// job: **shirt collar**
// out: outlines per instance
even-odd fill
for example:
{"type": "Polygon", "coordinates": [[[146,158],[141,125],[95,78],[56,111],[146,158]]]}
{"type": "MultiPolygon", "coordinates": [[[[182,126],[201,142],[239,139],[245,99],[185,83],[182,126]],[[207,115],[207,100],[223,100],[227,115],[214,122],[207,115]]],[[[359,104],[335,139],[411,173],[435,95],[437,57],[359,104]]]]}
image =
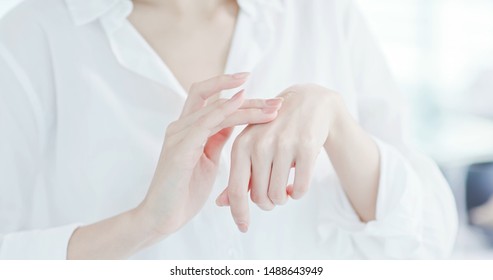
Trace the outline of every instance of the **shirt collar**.
{"type": "MultiPolygon", "coordinates": [[[[131,0],[65,0],[71,15],[76,25],[83,25],[99,19],[114,8],[118,4],[122,2],[131,2],[131,0]]],[[[250,15],[256,17],[260,9],[269,9],[273,11],[280,12],[283,10],[283,0],[237,0],[241,10],[250,15]]]]}
{"type": "MultiPolygon", "coordinates": [[[[76,25],[84,25],[96,21],[100,22],[102,27],[108,38],[110,46],[118,62],[124,67],[138,74],[170,88],[186,98],[186,93],[174,76],[172,72],[155,52],[126,19],[133,9],[133,2],[129,0],[65,0],[76,25]]],[[[284,0],[237,0],[240,7],[236,29],[242,36],[234,36],[226,67],[226,73],[252,71],[256,65],[270,48],[276,35],[275,28],[275,23],[279,24],[284,6],[284,0]]]]}
{"type": "Polygon", "coordinates": [[[76,25],[83,25],[91,22],[97,20],[113,8],[118,2],[125,1],[131,1],[129,0],[65,0],[69,11],[76,25]]]}

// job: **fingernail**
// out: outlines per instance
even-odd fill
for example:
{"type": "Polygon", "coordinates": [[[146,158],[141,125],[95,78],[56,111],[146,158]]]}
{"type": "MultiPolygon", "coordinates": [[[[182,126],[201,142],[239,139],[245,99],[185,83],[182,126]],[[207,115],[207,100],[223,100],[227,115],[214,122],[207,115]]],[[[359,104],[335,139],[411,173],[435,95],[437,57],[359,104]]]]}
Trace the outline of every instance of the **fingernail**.
{"type": "Polygon", "coordinates": [[[225,205],[218,199],[220,198],[216,199],[215,203],[216,203],[217,206],[222,207],[225,205]]]}
{"type": "Polygon", "coordinates": [[[249,76],[251,74],[248,72],[240,72],[242,73],[237,73],[232,75],[233,78],[236,79],[243,79],[249,76]]]}
{"type": "Polygon", "coordinates": [[[240,98],[241,95],[243,94],[244,90],[242,90],[240,91],[234,95],[232,96],[230,100],[233,101],[240,98]]]}
{"type": "Polygon", "coordinates": [[[242,233],[246,233],[248,230],[248,225],[244,223],[240,223],[236,225],[239,227],[238,228],[242,233]]]}
{"type": "Polygon", "coordinates": [[[280,105],[283,101],[283,99],[281,98],[273,98],[275,99],[270,99],[266,100],[266,104],[269,106],[276,106],[280,105]]]}
{"type": "Polygon", "coordinates": [[[265,107],[267,108],[263,108],[262,111],[263,113],[267,114],[271,114],[278,111],[280,109],[277,107],[265,107]]]}

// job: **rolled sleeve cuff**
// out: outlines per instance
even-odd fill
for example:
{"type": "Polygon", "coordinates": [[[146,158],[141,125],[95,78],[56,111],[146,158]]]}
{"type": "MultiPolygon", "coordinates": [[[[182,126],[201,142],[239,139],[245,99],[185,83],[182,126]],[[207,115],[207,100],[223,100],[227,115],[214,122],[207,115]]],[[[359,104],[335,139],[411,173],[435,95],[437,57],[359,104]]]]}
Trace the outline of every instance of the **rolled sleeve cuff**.
{"type": "Polygon", "coordinates": [[[23,259],[37,259],[60,260],[67,258],[68,243],[73,233],[81,224],[71,224],[64,226],[42,230],[37,230],[17,232],[4,235],[0,242],[0,259],[20,260],[23,259]]]}
{"type": "Polygon", "coordinates": [[[387,235],[408,233],[417,234],[421,218],[423,197],[421,183],[418,176],[407,159],[395,148],[385,143],[374,137],[380,153],[380,174],[377,199],[376,212],[376,220],[366,224],[366,231],[374,231],[376,235],[379,230],[381,222],[386,224],[385,231],[379,234],[387,235]]]}
{"type": "Polygon", "coordinates": [[[405,232],[413,232],[416,227],[416,222],[420,220],[421,198],[421,190],[417,176],[406,159],[393,147],[373,137],[378,147],[380,156],[380,170],[378,190],[376,205],[376,219],[367,223],[361,222],[342,187],[338,189],[338,197],[336,205],[341,216],[338,222],[344,230],[351,232],[365,232],[369,234],[384,235],[401,234],[405,232]]]}
{"type": "MultiPolygon", "coordinates": [[[[457,228],[457,220],[454,200],[449,187],[436,165],[430,160],[418,154],[409,152],[404,153],[394,147],[373,137],[380,151],[380,177],[376,205],[376,219],[367,223],[361,222],[342,188],[335,188],[338,193],[337,198],[334,204],[337,215],[332,215],[332,220],[338,228],[348,236],[353,247],[354,255],[362,257],[383,258],[443,258],[448,256],[453,247],[457,228]]],[[[326,225],[331,226],[327,221],[326,225]]]]}

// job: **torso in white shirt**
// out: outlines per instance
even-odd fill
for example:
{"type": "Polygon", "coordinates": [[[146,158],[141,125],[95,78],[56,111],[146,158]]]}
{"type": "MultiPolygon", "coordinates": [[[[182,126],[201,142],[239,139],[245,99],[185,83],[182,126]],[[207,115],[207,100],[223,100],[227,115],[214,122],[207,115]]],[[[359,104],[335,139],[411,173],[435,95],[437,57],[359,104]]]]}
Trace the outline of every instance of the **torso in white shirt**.
{"type": "MultiPolygon", "coordinates": [[[[36,229],[74,223],[92,223],[134,207],[143,199],[154,173],[167,125],[179,116],[186,94],[172,73],[126,18],[132,8],[131,2],[126,0],[104,1],[90,9],[89,1],[67,0],[74,5],[69,11],[64,0],[46,0],[45,8],[35,11],[39,6],[32,1],[19,9],[18,14],[34,12],[39,14],[42,36],[36,28],[28,29],[33,34],[31,40],[45,40],[39,54],[47,59],[31,63],[40,69],[26,70],[33,87],[38,91],[42,118],[37,126],[42,130],[43,156],[33,185],[23,186],[22,194],[15,197],[23,209],[14,216],[11,228],[36,229]],[[99,11],[96,6],[113,2],[99,11]],[[42,72],[44,76],[37,76],[36,71],[42,72]]],[[[134,258],[207,259],[238,259],[359,258],[386,255],[378,246],[383,243],[361,233],[368,227],[359,221],[346,198],[325,153],[321,152],[309,193],[301,201],[292,201],[270,212],[264,212],[251,203],[251,225],[247,235],[238,231],[227,208],[218,208],[213,201],[228,183],[230,143],[225,150],[216,184],[209,200],[201,212],[176,234],[138,254],[134,258]]],[[[242,0],[236,28],[225,72],[230,73],[250,71],[251,75],[245,88],[248,98],[272,98],[289,86],[300,83],[316,83],[341,93],[355,118],[359,118],[356,88],[362,84],[355,76],[355,67],[347,35],[351,18],[346,18],[349,8],[345,1],[270,1],[268,5],[258,0],[242,0]]],[[[366,55],[380,57],[370,46],[366,55]]],[[[386,80],[388,73],[383,70],[379,79],[386,80]]],[[[389,78],[389,84],[387,88],[394,89],[389,78]]],[[[375,131],[386,130],[375,127],[375,131]]]]}

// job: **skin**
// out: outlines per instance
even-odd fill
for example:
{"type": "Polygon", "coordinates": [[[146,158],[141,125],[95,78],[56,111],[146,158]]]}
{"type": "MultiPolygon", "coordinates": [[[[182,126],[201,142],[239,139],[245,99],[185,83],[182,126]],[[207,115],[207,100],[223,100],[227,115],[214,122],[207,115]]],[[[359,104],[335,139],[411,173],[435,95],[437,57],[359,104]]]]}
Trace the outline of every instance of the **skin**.
{"type": "Polygon", "coordinates": [[[238,11],[236,0],[209,0],[205,1],[187,0],[148,0],[144,1],[134,1],[134,10],[129,18],[133,25],[162,59],[171,70],[186,92],[194,82],[205,80],[223,73],[232,39],[238,11]]]}
{"type": "Polygon", "coordinates": [[[373,140],[349,114],[339,94],[317,85],[309,84],[293,86],[279,95],[284,101],[277,118],[268,124],[248,126],[236,139],[233,146],[229,185],[217,199],[217,204],[221,206],[230,206],[232,215],[240,231],[247,232],[250,222],[248,207],[248,195],[262,210],[272,210],[276,206],[285,204],[289,198],[300,199],[308,191],[316,158],[322,149],[327,153],[346,193],[355,211],[364,223],[375,219],[380,166],[378,148],[373,140]],[[289,172],[292,167],[296,167],[293,185],[287,186],[289,172]]]}
{"type": "Polygon", "coordinates": [[[166,63],[182,86],[189,94],[186,104],[196,104],[191,107],[187,105],[181,117],[168,128],[163,145],[162,154],[146,199],[134,208],[102,221],[78,228],[69,241],[67,259],[124,259],[149,246],[167,237],[188,221],[200,209],[208,195],[216,175],[218,155],[225,141],[229,138],[231,127],[235,125],[270,121],[276,117],[281,101],[277,99],[271,100],[244,100],[243,95],[231,105],[216,106],[220,90],[238,87],[246,81],[247,76],[222,76],[205,82],[195,83],[223,73],[229,47],[233,33],[238,8],[236,1],[210,0],[198,1],[190,0],[170,1],[133,0],[134,9],[128,19],[166,63]],[[184,146],[180,141],[186,136],[195,141],[184,146]],[[209,113],[192,118],[193,114],[201,110],[209,113]],[[204,123],[208,117],[216,118],[215,122],[204,123]],[[197,128],[197,123],[210,126],[197,128]],[[184,170],[176,170],[176,167],[188,167],[184,170]],[[202,151],[202,156],[197,158],[198,151],[202,151]],[[216,119],[227,118],[223,123],[216,119]],[[197,193],[189,191],[194,189],[200,189],[197,193]]]}
{"type": "Polygon", "coordinates": [[[361,220],[367,222],[375,219],[380,165],[379,153],[375,142],[350,115],[338,93],[316,85],[296,85],[287,89],[276,98],[269,100],[245,100],[241,92],[230,100],[218,99],[219,91],[238,87],[246,81],[247,74],[224,75],[199,83],[193,83],[223,73],[234,29],[238,7],[235,0],[134,0],[134,10],[128,19],[166,63],[184,89],[190,88],[189,95],[181,117],[167,128],[160,159],[147,195],[143,202],[133,209],[97,223],[81,227],[75,231],[69,243],[68,259],[115,259],[126,258],[176,232],[199,212],[210,193],[216,175],[220,152],[235,125],[249,124],[234,142],[229,184],[216,201],[220,206],[229,206],[240,231],[246,232],[250,224],[248,205],[250,199],[264,210],[271,210],[276,206],[285,204],[289,198],[300,199],[308,191],[315,161],[322,149],[328,154],[345,192],[361,220]],[[296,166],[294,186],[286,186],[289,169],[296,166]]]}
{"type": "Polygon", "coordinates": [[[150,188],[143,202],[135,208],[103,221],[78,228],[73,234],[69,243],[68,259],[118,259],[127,258],[144,248],[161,240],[177,231],[197,214],[209,196],[216,177],[221,151],[225,143],[231,134],[234,125],[271,122],[276,116],[281,105],[282,99],[260,100],[245,100],[243,90],[228,100],[219,99],[207,105],[210,98],[222,90],[236,88],[245,82],[247,73],[231,75],[224,75],[193,85],[179,119],[168,126],[159,161],[150,188]]]}

